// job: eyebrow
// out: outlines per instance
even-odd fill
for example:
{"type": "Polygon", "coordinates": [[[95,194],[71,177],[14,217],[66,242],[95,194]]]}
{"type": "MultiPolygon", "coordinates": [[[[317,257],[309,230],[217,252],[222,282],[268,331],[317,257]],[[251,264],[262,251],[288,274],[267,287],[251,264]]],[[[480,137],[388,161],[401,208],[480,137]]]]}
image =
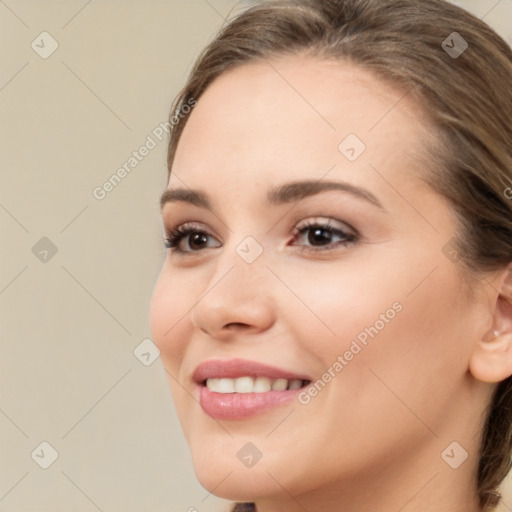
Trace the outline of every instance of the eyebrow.
{"type": "MultiPolygon", "coordinates": [[[[348,193],[360,199],[365,200],[370,203],[385,211],[384,207],[374,194],[363,188],[345,182],[325,181],[305,180],[303,181],[294,181],[270,188],[267,194],[266,203],[269,205],[278,205],[293,202],[312,196],[325,191],[338,190],[348,193]]],[[[185,202],[208,209],[212,208],[211,202],[207,194],[200,190],[195,190],[187,188],[166,189],[160,198],[160,206],[162,210],[164,205],[170,202],[185,202]]]]}

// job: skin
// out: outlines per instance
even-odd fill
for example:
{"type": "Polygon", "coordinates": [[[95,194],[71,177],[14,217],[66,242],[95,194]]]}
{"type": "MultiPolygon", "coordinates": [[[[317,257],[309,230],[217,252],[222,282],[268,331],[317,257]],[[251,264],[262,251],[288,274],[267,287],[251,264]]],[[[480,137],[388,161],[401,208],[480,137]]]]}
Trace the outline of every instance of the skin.
{"type": "MultiPolygon", "coordinates": [[[[196,475],[202,485],[216,495],[234,501],[255,501],[259,512],[297,511],[344,512],[479,511],[474,475],[482,417],[497,382],[512,374],[510,276],[505,269],[474,282],[470,296],[456,264],[442,249],[457,232],[450,204],[416,178],[427,166],[418,149],[429,136],[428,118],[422,108],[401,91],[353,64],[320,60],[304,56],[288,56],[268,62],[250,63],[224,73],[205,92],[190,115],[178,147],[168,188],[187,187],[204,190],[212,201],[212,210],[181,202],[166,203],[161,214],[167,231],[188,221],[210,233],[207,248],[196,248],[186,236],[179,245],[189,253],[168,253],[154,290],[150,311],[151,330],[167,373],[180,421],[191,450],[196,475]],[[320,378],[364,328],[372,325],[397,301],[403,308],[306,406],[296,401],[244,420],[216,421],[202,411],[191,375],[197,365],[205,359],[242,357],[320,378]],[[365,188],[377,197],[384,209],[343,191],[328,191],[288,204],[269,206],[264,203],[268,187],[297,179],[342,181],[365,188]],[[329,232],[332,242],[316,245],[310,231],[294,238],[293,229],[308,219],[324,222],[330,217],[335,228],[359,234],[359,240],[341,246],[337,232],[329,232]],[[338,149],[339,143],[352,132],[366,144],[366,150],[352,163],[338,149]],[[235,250],[246,236],[254,236],[264,252],[250,265],[235,250]],[[455,470],[440,455],[455,440],[469,455],[455,470]],[[235,455],[249,441],[261,451],[263,457],[249,469],[235,455]]],[[[456,447],[453,457],[460,458],[463,451],[456,447]]]]}

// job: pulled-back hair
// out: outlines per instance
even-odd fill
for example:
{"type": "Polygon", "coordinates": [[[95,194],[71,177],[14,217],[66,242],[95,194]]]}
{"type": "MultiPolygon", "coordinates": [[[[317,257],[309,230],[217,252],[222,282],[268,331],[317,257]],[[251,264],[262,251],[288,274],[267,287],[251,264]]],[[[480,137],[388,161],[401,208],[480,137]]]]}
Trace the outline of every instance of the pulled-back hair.
{"type": "MultiPolygon", "coordinates": [[[[300,54],[354,63],[374,73],[376,77],[400,86],[425,107],[429,114],[435,146],[424,142],[432,161],[423,179],[434,190],[449,200],[457,219],[458,229],[452,244],[458,255],[456,266],[468,280],[502,268],[512,261],[512,50],[502,38],[486,24],[466,11],[443,0],[264,0],[231,19],[199,56],[184,87],[174,101],[171,115],[191,101],[197,100],[217,77],[231,68],[255,61],[300,54]],[[463,41],[469,46],[459,56],[448,51],[449,47],[464,50],[460,46],[463,41]]],[[[476,479],[480,506],[484,511],[496,506],[500,498],[498,487],[511,468],[512,432],[512,377],[498,384],[487,411],[481,438],[476,479]]],[[[168,150],[168,168],[170,173],[180,137],[187,122],[186,117],[172,128],[168,150]]],[[[233,512],[255,511],[254,504],[234,504],[233,512]]]]}

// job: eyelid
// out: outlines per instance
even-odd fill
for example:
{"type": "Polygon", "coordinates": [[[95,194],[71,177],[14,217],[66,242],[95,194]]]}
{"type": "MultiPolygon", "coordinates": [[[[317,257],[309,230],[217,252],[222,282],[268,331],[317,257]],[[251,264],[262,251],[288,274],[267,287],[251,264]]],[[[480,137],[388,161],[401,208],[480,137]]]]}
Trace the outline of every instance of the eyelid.
{"type": "Polygon", "coordinates": [[[217,237],[211,228],[207,227],[203,222],[199,221],[185,221],[181,222],[177,222],[169,223],[164,222],[164,231],[166,236],[168,236],[174,231],[179,230],[183,231],[189,229],[193,230],[206,231],[212,237],[217,239],[217,237]]]}
{"type": "Polygon", "coordinates": [[[171,253],[175,253],[179,255],[199,255],[203,252],[202,250],[196,251],[183,250],[179,248],[179,245],[183,240],[188,238],[191,233],[201,233],[215,240],[221,244],[208,228],[203,227],[197,221],[187,221],[182,223],[178,223],[171,228],[164,226],[164,230],[165,234],[164,239],[164,245],[171,253]]]}
{"type": "MultiPolygon", "coordinates": [[[[341,248],[347,249],[347,247],[360,242],[361,236],[358,231],[348,224],[331,217],[324,217],[318,216],[307,218],[295,224],[294,226],[291,240],[285,242],[283,247],[296,247],[299,252],[314,255],[328,254],[341,248]],[[316,227],[339,235],[342,240],[318,246],[312,245],[310,246],[299,243],[289,243],[294,242],[308,231],[308,230],[316,227]]],[[[205,249],[217,248],[219,247],[201,247],[197,250],[188,250],[179,248],[180,244],[190,236],[194,232],[203,234],[215,240],[222,246],[222,243],[207,228],[203,228],[200,224],[194,221],[188,221],[177,225],[171,229],[166,228],[165,245],[168,250],[172,253],[182,257],[186,256],[190,257],[199,256],[203,253],[205,249]]]]}
{"type": "Polygon", "coordinates": [[[298,233],[303,229],[307,227],[316,226],[314,225],[328,226],[332,229],[338,229],[344,232],[351,232],[346,234],[359,235],[358,231],[349,224],[345,222],[336,219],[331,216],[321,217],[323,216],[318,216],[314,217],[309,217],[297,223],[294,228],[294,233],[298,233]]]}

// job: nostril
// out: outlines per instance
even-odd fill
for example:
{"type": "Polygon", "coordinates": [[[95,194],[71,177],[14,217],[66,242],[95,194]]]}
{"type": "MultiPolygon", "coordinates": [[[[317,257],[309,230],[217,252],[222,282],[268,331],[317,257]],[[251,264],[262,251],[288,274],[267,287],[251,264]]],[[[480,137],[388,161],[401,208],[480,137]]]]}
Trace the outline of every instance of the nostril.
{"type": "Polygon", "coordinates": [[[228,328],[232,326],[239,327],[244,327],[248,325],[243,323],[238,322],[234,322],[232,323],[226,324],[225,327],[228,328]]]}

